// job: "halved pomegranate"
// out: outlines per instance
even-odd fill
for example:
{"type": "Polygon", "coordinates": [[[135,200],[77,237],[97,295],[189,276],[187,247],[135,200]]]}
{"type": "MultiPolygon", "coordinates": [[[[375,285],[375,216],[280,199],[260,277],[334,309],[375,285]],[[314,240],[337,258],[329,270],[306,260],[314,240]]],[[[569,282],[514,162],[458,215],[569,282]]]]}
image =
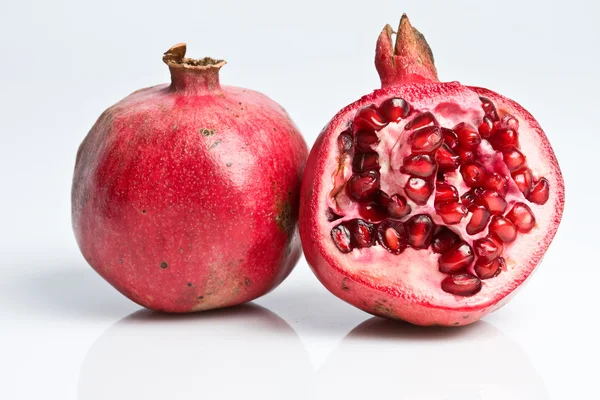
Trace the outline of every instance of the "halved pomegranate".
{"type": "Polygon", "coordinates": [[[517,103],[487,89],[465,86],[457,82],[442,83],[438,81],[431,51],[425,40],[404,15],[401,19],[394,48],[392,44],[392,29],[388,24],[378,38],[375,62],[383,87],[341,110],[322,131],[311,151],[302,186],[300,217],[300,231],[306,258],[320,281],[336,296],[370,313],[422,325],[466,325],[501,307],[537,266],[553,238],[562,216],[564,197],[563,179],[554,153],[544,133],[534,118],[517,103]]]}

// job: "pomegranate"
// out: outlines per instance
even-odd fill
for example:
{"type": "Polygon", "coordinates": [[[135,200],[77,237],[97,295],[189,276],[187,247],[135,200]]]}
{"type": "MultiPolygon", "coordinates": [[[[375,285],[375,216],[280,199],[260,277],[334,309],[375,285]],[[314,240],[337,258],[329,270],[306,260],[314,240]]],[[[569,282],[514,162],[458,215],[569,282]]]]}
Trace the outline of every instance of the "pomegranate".
{"type": "Polygon", "coordinates": [[[370,313],[422,325],[466,325],[501,307],[537,266],[555,234],[562,216],[564,200],[564,183],[556,158],[546,136],[534,118],[519,104],[488,89],[438,81],[431,51],[424,38],[403,14],[393,45],[393,29],[387,24],[377,40],[375,64],[381,79],[381,88],[342,109],[324,128],[309,155],[300,200],[300,233],[306,258],[318,278],[336,296],[370,313]]]}
{"type": "Polygon", "coordinates": [[[301,249],[297,226],[300,184],[308,150],[300,133],[284,109],[263,94],[243,88],[219,86],[219,70],[226,62],[209,58],[197,60],[185,58],[186,44],[179,44],[167,51],[163,58],[171,72],[171,83],[139,90],[106,110],[92,128],[78,150],[72,188],[72,222],[77,242],[87,262],[105,279],[128,298],[147,308],[169,312],[190,312],[240,304],[259,297],[275,287],[288,275],[300,256],[301,249]]]}

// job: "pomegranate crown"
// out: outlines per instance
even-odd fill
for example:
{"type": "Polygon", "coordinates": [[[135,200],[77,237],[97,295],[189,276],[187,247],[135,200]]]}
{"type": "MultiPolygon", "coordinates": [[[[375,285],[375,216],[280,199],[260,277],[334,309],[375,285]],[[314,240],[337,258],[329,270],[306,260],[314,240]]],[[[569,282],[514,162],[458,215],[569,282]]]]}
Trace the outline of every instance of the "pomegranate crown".
{"type": "Polygon", "coordinates": [[[171,88],[175,91],[181,91],[200,94],[213,91],[220,90],[219,75],[219,71],[226,63],[226,61],[207,57],[199,59],[186,58],[186,43],[180,43],[173,46],[163,54],[163,60],[169,67],[171,75],[171,88]]]}
{"type": "Polygon", "coordinates": [[[384,27],[378,38],[376,48],[375,65],[380,77],[382,88],[393,86],[412,81],[438,81],[437,72],[435,67],[433,54],[424,36],[411,25],[407,15],[403,14],[400,20],[397,32],[393,31],[392,27],[388,24],[384,27]],[[392,36],[395,32],[396,36],[395,44],[392,46],[392,36]]]}

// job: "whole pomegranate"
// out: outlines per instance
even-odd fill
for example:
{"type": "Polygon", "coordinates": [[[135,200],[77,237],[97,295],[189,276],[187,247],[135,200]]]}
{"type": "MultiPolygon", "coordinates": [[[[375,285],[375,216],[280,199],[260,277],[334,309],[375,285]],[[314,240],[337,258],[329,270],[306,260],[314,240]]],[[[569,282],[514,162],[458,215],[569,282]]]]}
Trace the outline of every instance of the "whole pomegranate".
{"type": "Polygon", "coordinates": [[[336,296],[372,314],[404,320],[421,325],[463,325],[471,323],[502,306],[537,266],[553,238],[561,219],[564,201],[564,183],[555,155],[544,133],[534,118],[517,103],[487,89],[465,86],[457,82],[442,83],[438,81],[431,51],[425,40],[404,15],[401,19],[394,46],[391,26],[385,27],[377,42],[375,62],[383,87],[345,107],[324,128],[309,155],[301,193],[300,232],[306,258],[318,278],[336,296]]]}
{"type": "Polygon", "coordinates": [[[302,175],[308,151],[300,133],[284,109],[263,94],[243,88],[219,86],[219,70],[226,62],[209,58],[198,60],[185,58],[186,44],[179,44],[171,48],[163,57],[171,72],[171,83],[139,90],[108,109],[102,114],[80,146],[77,156],[72,189],[72,220],[76,239],[86,260],[104,278],[128,298],[147,308],[169,312],[190,312],[234,305],[255,299],[277,286],[290,273],[301,253],[297,227],[298,199],[302,175]]]}

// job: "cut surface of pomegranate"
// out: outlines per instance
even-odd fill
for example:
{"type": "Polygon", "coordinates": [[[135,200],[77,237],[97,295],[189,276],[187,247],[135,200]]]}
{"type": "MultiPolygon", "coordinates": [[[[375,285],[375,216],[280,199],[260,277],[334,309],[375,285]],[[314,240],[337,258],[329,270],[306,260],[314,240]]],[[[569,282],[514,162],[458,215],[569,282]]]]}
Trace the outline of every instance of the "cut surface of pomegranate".
{"type": "Polygon", "coordinates": [[[422,325],[463,325],[471,323],[502,306],[537,266],[553,238],[561,220],[564,201],[564,184],[556,158],[546,136],[534,118],[517,103],[487,89],[439,81],[428,43],[403,15],[393,44],[393,28],[386,26],[377,40],[375,63],[383,87],[341,110],[323,129],[310,154],[301,191],[300,232],[307,261],[321,282],[338,297],[370,313],[422,325]],[[376,238],[356,242],[352,232],[356,220],[373,226],[367,231],[376,238]],[[340,217],[333,222],[327,217],[331,212],[340,217]]]}

